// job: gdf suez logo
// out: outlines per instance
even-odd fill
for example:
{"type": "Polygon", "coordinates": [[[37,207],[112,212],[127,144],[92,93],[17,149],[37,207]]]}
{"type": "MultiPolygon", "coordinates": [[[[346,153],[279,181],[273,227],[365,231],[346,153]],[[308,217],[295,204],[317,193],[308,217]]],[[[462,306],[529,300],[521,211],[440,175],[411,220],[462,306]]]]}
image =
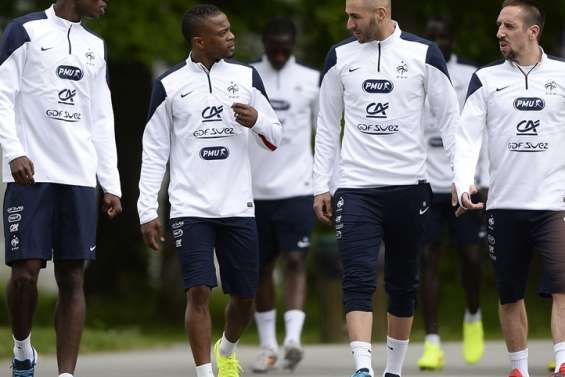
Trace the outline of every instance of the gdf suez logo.
{"type": "Polygon", "coordinates": [[[514,108],[520,111],[542,111],[545,107],[545,102],[543,99],[535,97],[523,97],[517,98],[514,102],[514,108]]]}
{"type": "Polygon", "coordinates": [[[222,121],[222,118],[223,106],[207,106],[202,112],[202,116],[203,122],[218,122],[222,121]]]}
{"type": "Polygon", "coordinates": [[[529,120],[525,120],[518,123],[517,128],[517,135],[520,136],[537,136],[538,134],[537,129],[540,125],[540,120],[534,121],[529,120]]]}
{"type": "Polygon", "coordinates": [[[391,93],[394,89],[394,85],[391,81],[387,80],[382,80],[371,79],[363,81],[362,88],[366,93],[375,94],[386,94],[391,93]]]}
{"type": "Polygon", "coordinates": [[[389,108],[389,103],[370,103],[366,108],[367,118],[375,118],[380,119],[387,118],[387,116],[386,112],[389,108]]]}
{"type": "Polygon", "coordinates": [[[221,146],[215,146],[213,147],[206,147],[201,149],[200,152],[200,157],[205,160],[224,160],[228,158],[230,153],[229,154],[229,150],[225,147],[221,146]]]}

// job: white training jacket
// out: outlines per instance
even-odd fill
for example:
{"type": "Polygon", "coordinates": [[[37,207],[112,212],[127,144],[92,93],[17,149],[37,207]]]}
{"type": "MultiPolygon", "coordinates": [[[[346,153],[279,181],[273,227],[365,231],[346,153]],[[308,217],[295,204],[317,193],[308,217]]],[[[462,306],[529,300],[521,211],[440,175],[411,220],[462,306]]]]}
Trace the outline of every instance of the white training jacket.
{"type": "Polygon", "coordinates": [[[429,98],[431,109],[436,114],[444,145],[449,155],[453,156],[455,127],[459,116],[457,97],[449,78],[444,58],[436,44],[402,31],[396,23],[394,33],[384,41],[374,41],[362,44],[351,38],[331,48],[326,59],[320,94],[320,111],[318,116],[314,163],[314,195],[329,192],[340,138],[342,113],[344,117],[344,130],[340,160],[337,164],[338,169],[337,188],[362,188],[397,185],[412,185],[427,179],[426,168],[426,144],[423,133],[422,118],[425,98],[429,98]]]}
{"type": "Polygon", "coordinates": [[[565,210],[565,61],[551,57],[542,52],[541,61],[530,70],[519,67],[514,62],[502,60],[479,70],[474,74],[469,87],[468,95],[456,136],[457,147],[454,161],[455,179],[459,200],[473,182],[474,174],[473,168],[477,162],[485,128],[488,145],[490,168],[490,187],[487,209],[565,210]]]}
{"type": "Polygon", "coordinates": [[[91,187],[96,187],[96,178],[105,192],[121,196],[120,182],[118,169],[112,103],[107,81],[106,53],[103,40],[89,31],[79,23],[74,23],[56,16],[52,6],[45,11],[32,13],[14,20],[5,29],[0,42],[0,142],[3,152],[3,182],[14,182],[8,162],[25,155],[34,163],[36,182],[44,182],[91,187]]]}
{"type": "MultiPolygon", "coordinates": [[[[450,160],[444,149],[440,131],[437,126],[437,120],[430,108],[429,101],[426,99],[426,108],[423,119],[424,125],[424,133],[427,145],[427,170],[429,182],[434,193],[451,193],[453,178],[453,172],[450,160]]],[[[460,109],[463,109],[470,80],[477,68],[460,60],[455,54],[452,54],[446,64],[454,88],[456,92],[460,109]]],[[[485,153],[482,151],[480,156],[476,174],[476,179],[478,186],[483,187],[488,186],[488,160],[485,153]]]]}
{"type": "Polygon", "coordinates": [[[312,195],[312,168],[313,160],[311,143],[312,131],[317,116],[320,73],[296,62],[293,55],[281,70],[275,70],[264,55],[261,61],[251,64],[256,68],[262,79],[271,103],[283,127],[282,140],[279,147],[273,154],[255,143],[250,143],[250,155],[252,171],[254,199],[273,200],[301,196],[312,195]]]}
{"type": "Polygon", "coordinates": [[[270,150],[274,150],[280,143],[282,128],[269,102],[259,75],[254,68],[231,61],[221,60],[215,63],[209,71],[202,64],[193,62],[190,54],[187,59],[158,78],[154,83],[147,125],[144,132],[141,176],[139,185],[140,195],[138,202],[138,209],[141,225],[158,217],[158,193],[169,161],[170,167],[169,197],[171,205],[171,218],[188,217],[221,218],[228,217],[254,217],[254,212],[248,142],[257,143],[270,150]],[[258,111],[257,123],[250,129],[239,125],[235,120],[231,105],[236,102],[250,105],[258,111]]]}

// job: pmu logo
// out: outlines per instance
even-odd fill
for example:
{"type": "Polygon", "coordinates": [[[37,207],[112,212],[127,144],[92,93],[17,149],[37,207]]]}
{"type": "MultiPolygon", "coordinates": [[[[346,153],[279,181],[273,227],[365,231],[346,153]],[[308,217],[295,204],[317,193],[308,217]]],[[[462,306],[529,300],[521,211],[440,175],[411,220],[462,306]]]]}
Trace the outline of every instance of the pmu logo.
{"type": "Polygon", "coordinates": [[[517,135],[520,136],[537,136],[538,134],[537,129],[540,125],[540,121],[539,120],[535,121],[527,120],[529,121],[524,120],[517,125],[517,135]]]}
{"type": "Polygon", "coordinates": [[[271,99],[271,103],[272,107],[275,111],[288,111],[291,107],[291,103],[285,100],[271,99]]]}
{"type": "Polygon", "coordinates": [[[79,81],[83,78],[83,72],[80,68],[72,66],[62,65],[58,67],[57,68],[57,76],[62,79],[66,80],[79,81]]]}
{"type": "Polygon", "coordinates": [[[387,94],[393,92],[394,86],[392,82],[388,80],[380,80],[370,79],[364,81],[362,85],[362,89],[367,93],[374,94],[387,94]]]}
{"type": "Polygon", "coordinates": [[[57,103],[61,104],[74,106],[74,98],[76,95],[76,90],[66,89],[62,90],[58,92],[59,102],[57,103]]]}
{"type": "Polygon", "coordinates": [[[223,106],[210,106],[205,108],[202,112],[203,123],[204,122],[218,122],[222,121],[222,117],[221,115],[223,111],[223,106]]]}
{"type": "Polygon", "coordinates": [[[200,153],[200,157],[205,160],[224,160],[228,158],[229,156],[229,151],[226,147],[220,146],[217,146],[213,147],[206,147],[201,149],[200,153]]]}
{"type": "Polygon", "coordinates": [[[514,102],[514,108],[520,111],[542,111],[545,107],[545,102],[543,99],[534,97],[523,97],[517,98],[514,102]]]}
{"type": "Polygon", "coordinates": [[[389,103],[370,103],[366,108],[367,118],[375,118],[380,119],[387,118],[387,116],[386,112],[389,108],[389,103]]]}

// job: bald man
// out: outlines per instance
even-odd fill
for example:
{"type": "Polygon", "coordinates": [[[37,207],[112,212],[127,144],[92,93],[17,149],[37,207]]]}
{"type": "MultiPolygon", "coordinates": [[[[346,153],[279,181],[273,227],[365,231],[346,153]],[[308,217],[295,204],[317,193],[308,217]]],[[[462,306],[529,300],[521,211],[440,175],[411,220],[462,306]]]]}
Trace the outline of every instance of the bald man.
{"type": "Polygon", "coordinates": [[[322,222],[335,225],[336,237],[343,267],[342,283],[347,326],[355,365],[354,377],[375,376],[371,363],[372,299],[376,284],[377,259],[381,241],[386,243],[385,270],[385,286],[388,296],[388,329],[384,377],[400,377],[411,330],[419,281],[418,275],[424,228],[430,209],[431,189],[426,179],[426,149],[421,120],[426,96],[437,120],[443,144],[450,159],[453,154],[454,139],[453,134],[459,111],[457,97],[449,79],[443,54],[435,44],[411,34],[402,32],[399,25],[391,19],[391,1],[377,0],[346,0],[347,26],[354,36],[332,47],[327,55],[321,83],[320,102],[315,149],[314,175],[315,213],[322,222]],[[337,189],[332,198],[329,187],[337,163],[337,189]],[[342,116],[345,120],[340,158],[336,159],[335,151],[339,148],[342,116]]]}

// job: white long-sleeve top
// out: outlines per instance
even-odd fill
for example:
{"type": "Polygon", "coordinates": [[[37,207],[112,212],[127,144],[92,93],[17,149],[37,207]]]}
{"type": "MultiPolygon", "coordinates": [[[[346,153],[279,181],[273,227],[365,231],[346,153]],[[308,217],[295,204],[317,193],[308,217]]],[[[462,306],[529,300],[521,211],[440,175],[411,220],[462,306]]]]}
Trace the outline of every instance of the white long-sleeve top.
{"type": "Polygon", "coordinates": [[[385,40],[361,43],[354,39],[347,40],[331,48],[326,59],[320,94],[320,110],[317,123],[314,164],[314,195],[328,192],[336,160],[336,152],[340,139],[342,114],[344,118],[344,126],[341,155],[337,167],[337,188],[359,188],[398,185],[410,185],[426,179],[426,142],[423,134],[422,117],[425,99],[429,97],[430,105],[437,117],[444,146],[451,158],[453,154],[455,126],[459,116],[457,97],[449,78],[443,56],[435,44],[411,34],[402,32],[396,23],[394,33],[385,40]]]}
{"type": "Polygon", "coordinates": [[[119,196],[121,192],[118,169],[112,103],[107,81],[106,53],[103,40],[86,29],[82,25],[57,17],[52,6],[45,11],[32,13],[14,20],[5,29],[0,42],[0,142],[3,153],[3,182],[14,182],[8,163],[17,157],[26,156],[34,163],[36,182],[46,182],[91,187],[95,187],[97,178],[104,191],[119,196]]]}
{"type": "Polygon", "coordinates": [[[269,150],[274,150],[280,143],[282,128],[269,102],[260,77],[255,69],[232,61],[219,60],[208,71],[203,64],[193,62],[190,55],[186,60],[159,77],[154,84],[148,120],[144,133],[141,176],[139,185],[140,195],[138,202],[138,209],[141,225],[158,217],[158,194],[168,162],[170,166],[169,198],[171,205],[171,218],[190,217],[219,218],[224,217],[254,217],[250,162],[247,143],[257,143],[269,150]],[[250,129],[236,123],[231,105],[236,102],[250,105],[258,111],[257,123],[250,129]]]}
{"type": "Polygon", "coordinates": [[[261,76],[272,105],[283,127],[283,134],[281,144],[273,154],[255,143],[250,143],[250,155],[252,171],[254,198],[266,200],[282,199],[299,196],[312,195],[312,166],[313,160],[311,144],[312,132],[317,114],[320,72],[298,63],[293,55],[279,72],[273,68],[265,56],[261,60],[253,65],[261,76]]]}
{"type": "Polygon", "coordinates": [[[459,197],[468,190],[474,179],[474,170],[483,140],[483,131],[486,127],[490,167],[490,187],[487,208],[492,209],[565,210],[565,62],[542,53],[541,61],[532,68],[519,68],[514,62],[502,60],[478,70],[473,76],[469,88],[467,101],[463,110],[456,138],[457,145],[454,163],[455,181],[459,197]]]}

